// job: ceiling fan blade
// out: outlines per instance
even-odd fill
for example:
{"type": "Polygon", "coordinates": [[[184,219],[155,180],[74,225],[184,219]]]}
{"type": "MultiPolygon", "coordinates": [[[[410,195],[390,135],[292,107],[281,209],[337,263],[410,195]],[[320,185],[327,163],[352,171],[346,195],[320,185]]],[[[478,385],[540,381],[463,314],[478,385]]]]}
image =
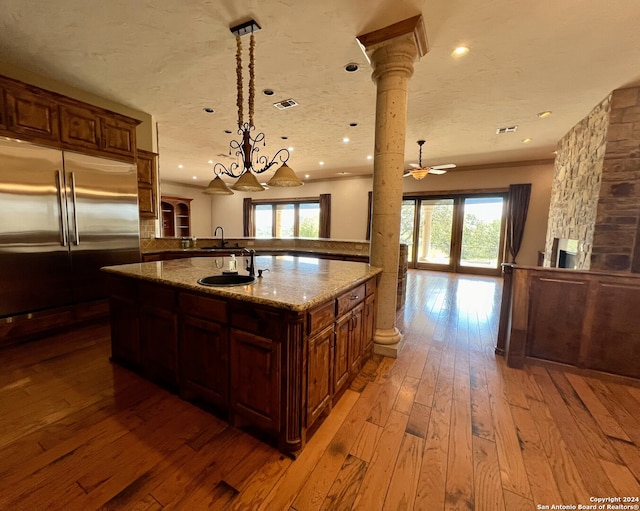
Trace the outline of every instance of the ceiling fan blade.
{"type": "Polygon", "coordinates": [[[442,168],[435,168],[433,167],[429,169],[429,173],[432,174],[437,175],[441,175],[447,173],[447,170],[446,170],[442,168]]]}
{"type": "Polygon", "coordinates": [[[420,165],[413,163],[412,163],[410,165],[412,168],[416,168],[417,169],[421,168],[420,165]]]}
{"type": "Polygon", "coordinates": [[[407,171],[403,173],[403,177],[407,177],[411,175],[410,172],[411,171],[407,171]]]}
{"type": "Polygon", "coordinates": [[[449,164],[445,164],[432,166],[431,168],[434,169],[449,169],[457,167],[456,166],[456,165],[451,163],[449,164]]]}

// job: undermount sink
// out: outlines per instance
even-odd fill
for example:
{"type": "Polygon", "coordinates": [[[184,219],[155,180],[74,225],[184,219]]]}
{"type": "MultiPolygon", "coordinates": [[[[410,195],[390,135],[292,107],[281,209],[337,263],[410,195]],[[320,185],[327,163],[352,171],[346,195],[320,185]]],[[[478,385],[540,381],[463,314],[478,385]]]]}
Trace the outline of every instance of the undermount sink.
{"type": "Polygon", "coordinates": [[[248,275],[226,274],[221,275],[215,275],[202,278],[197,281],[200,285],[219,287],[232,286],[247,285],[252,284],[256,281],[256,277],[248,275]]]}

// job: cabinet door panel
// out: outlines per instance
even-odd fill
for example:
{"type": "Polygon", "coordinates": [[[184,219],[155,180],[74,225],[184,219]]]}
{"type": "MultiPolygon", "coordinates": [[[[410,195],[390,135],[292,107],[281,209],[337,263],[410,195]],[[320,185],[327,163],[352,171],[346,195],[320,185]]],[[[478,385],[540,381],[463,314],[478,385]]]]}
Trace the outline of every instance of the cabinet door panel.
{"type": "Polygon", "coordinates": [[[138,368],[140,364],[140,342],[137,303],[132,299],[127,299],[116,296],[111,296],[110,301],[110,315],[112,350],[112,358],[116,361],[125,364],[134,368],[138,368]]]}
{"type": "Polygon", "coordinates": [[[349,371],[352,376],[359,372],[362,360],[363,346],[363,318],[364,304],[360,303],[358,306],[354,307],[351,314],[349,340],[349,371]]]}
{"type": "Polygon", "coordinates": [[[33,137],[55,141],[59,141],[59,128],[58,107],[55,101],[41,94],[27,90],[18,90],[8,89],[6,92],[8,116],[7,128],[16,133],[28,135],[33,137]]]}
{"type": "Polygon", "coordinates": [[[333,340],[334,336],[333,329],[333,324],[309,340],[308,351],[307,414],[307,427],[309,427],[327,407],[330,403],[331,395],[331,373],[333,340]]]}
{"type": "Polygon", "coordinates": [[[136,145],[135,130],[135,125],[114,119],[110,119],[105,117],[100,117],[101,129],[101,140],[102,148],[107,151],[113,153],[127,156],[134,157],[136,145]]]}
{"type": "Polygon", "coordinates": [[[231,408],[234,413],[247,419],[256,426],[266,431],[277,432],[280,426],[280,402],[281,348],[280,344],[270,339],[231,328],[230,335],[231,408]]]}
{"type": "Polygon", "coordinates": [[[183,395],[188,398],[194,397],[201,399],[210,404],[226,407],[228,402],[228,330],[225,326],[218,323],[206,321],[188,316],[183,316],[181,321],[180,352],[180,388],[183,395]]]}
{"type": "Polygon", "coordinates": [[[99,123],[98,116],[91,110],[87,108],[74,107],[66,105],[60,106],[61,120],[61,138],[63,142],[76,147],[87,148],[96,150],[100,148],[99,131],[99,123]]]}
{"type": "Polygon", "coordinates": [[[146,377],[153,381],[166,384],[174,388],[177,383],[177,319],[176,314],[168,310],[152,307],[143,306],[141,310],[140,328],[141,332],[141,358],[143,371],[146,377]]]}
{"type": "Polygon", "coordinates": [[[375,295],[369,295],[365,302],[364,317],[363,352],[367,357],[372,345],[375,326],[375,295]]]}
{"type": "Polygon", "coordinates": [[[338,395],[348,381],[349,375],[349,369],[348,352],[350,331],[351,319],[351,315],[348,314],[338,319],[335,326],[335,339],[333,363],[333,395],[338,395]]]}

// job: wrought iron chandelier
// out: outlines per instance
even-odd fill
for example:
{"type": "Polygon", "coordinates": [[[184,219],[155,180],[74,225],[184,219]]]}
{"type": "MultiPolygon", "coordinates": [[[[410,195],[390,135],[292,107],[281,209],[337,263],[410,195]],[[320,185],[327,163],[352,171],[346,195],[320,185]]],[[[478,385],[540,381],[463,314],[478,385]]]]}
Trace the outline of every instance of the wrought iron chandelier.
{"type": "Polygon", "coordinates": [[[264,132],[260,132],[252,136],[255,130],[254,119],[255,84],[255,45],[254,32],[261,28],[253,19],[230,29],[236,38],[236,66],[238,121],[238,133],[242,140],[231,140],[229,154],[235,154],[237,160],[233,162],[227,167],[222,163],[215,163],[213,170],[216,177],[210,182],[204,193],[211,194],[228,195],[233,193],[232,189],[239,191],[261,191],[265,189],[258,181],[255,174],[260,174],[269,170],[278,163],[283,163],[266,185],[280,187],[300,186],[304,184],[287,164],[290,154],[286,148],[279,149],[272,158],[259,154],[259,144],[266,145],[264,132]],[[241,36],[250,34],[249,59],[248,122],[244,122],[242,59],[242,47],[241,36]],[[222,179],[220,175],[226,175],[237,179],[230,189],[222,179]]]}

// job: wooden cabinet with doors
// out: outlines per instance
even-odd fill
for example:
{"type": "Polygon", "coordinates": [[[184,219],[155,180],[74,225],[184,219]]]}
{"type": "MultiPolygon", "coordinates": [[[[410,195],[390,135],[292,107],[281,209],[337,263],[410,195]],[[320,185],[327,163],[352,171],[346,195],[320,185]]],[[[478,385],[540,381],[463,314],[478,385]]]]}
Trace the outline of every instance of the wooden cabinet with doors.
{"type": "Polygon", "coordinates": [[[177,294],[174,289],[164,286],[144,282],[140,284],[139,290],[140,308],[140,320],[141,369],[146,378],[174,389],[178,386],[178,351],[177,294]]]}
{"type": "Polygon", "coordinates": [[[60,139],[59,130],[58,103],[43,91],[34,87],[9,87],[6,91],[7,129],[19,136],[24,136],[29,139],[56,141],[60,139]]]}
{"type": "Polygon", "coordinates": [[[140,369],[140,344],[138,287],[136,283],[128,279],[109,276],[108,285],[110,296],[109,302],[112,346],[112,360],[134,369],[140,369]]]}
{"type": "Polygon", "coordinates": [[[157,172],[157,154],[139,149],[137,153],[138,192],[139,200],[139,213],[141,218],[157,218],[156,194],[157,172]]]}
{"type": "Polygon", "coordinates": [[[162,229],[163,237],[190,237],[190,204],[193,199],[176,197],[162,196],[161,199],[162,225],[162,229]]]}
{"type": "Polygon", "coordinates": [[[316,307],[308,312],[307,328],[309,337],[308,346],[307,399],[307,423],[310,427],[323,413],[331,408],[332,402],[334,348],[335,336],[334,328],[335,314],[335,300],[316,307]]]}
{"type": "Polygon", "coordinates": [[[228,408],[229,346],[227,319],[227,304],[224,300],[187,293],[179,293],[179,384],[180,394],[184,399],[200,401],[224,411],[228,408]]]}
{"type": "Polygon", "coordinates": [[[133,162],[136,156],[136,126],[141,122],[135,119],[6,77],[0,76],[0,134],[23,139],[44,145],[112,158],[124,161],[133,162]]]}

